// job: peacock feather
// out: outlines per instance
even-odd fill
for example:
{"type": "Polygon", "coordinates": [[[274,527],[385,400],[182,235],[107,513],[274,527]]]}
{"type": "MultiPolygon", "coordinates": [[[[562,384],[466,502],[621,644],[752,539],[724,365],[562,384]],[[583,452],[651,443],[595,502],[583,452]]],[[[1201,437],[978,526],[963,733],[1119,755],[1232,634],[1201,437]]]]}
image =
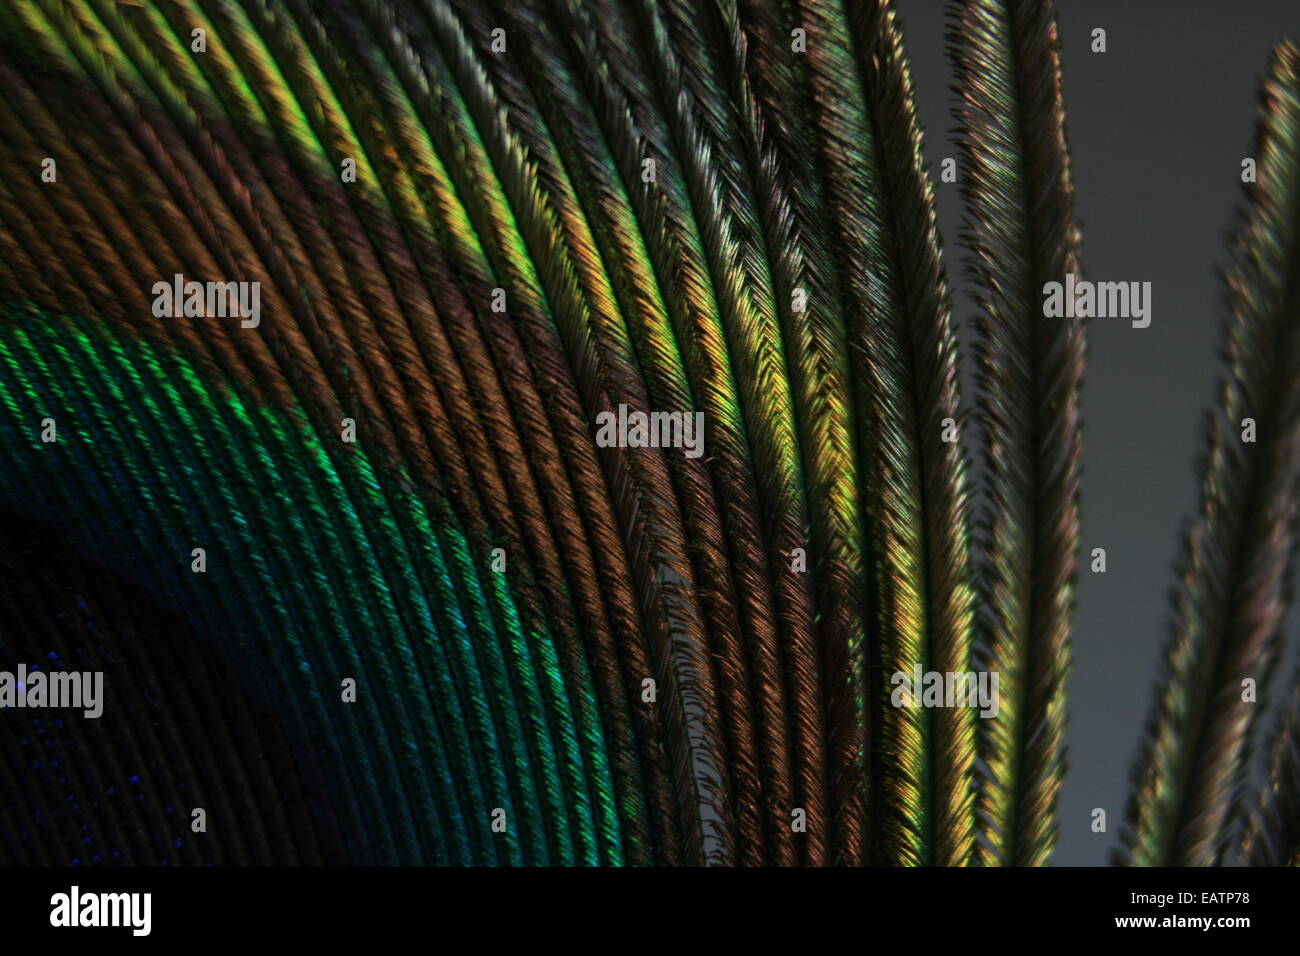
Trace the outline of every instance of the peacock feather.
{"type": "MultiPolygon", "coordinates": [[[[962,404],[956,323],[903,29],[889,0],[8,0],[0,8],[0,662],[104,672],[109,690],[102,722],[26,712],[0,740],[0,862],[162,864],[336,863],[468,866],[1043,865],[1055,846],[1079,532],[1083,322],[1044,317],[1042,287],[1081,271],[1054,10],[1048,0],[962,0],[950,4],[967,275],[978,308],[974,402],[962,404]],[[1000,681],[996,717],[898,696],[900,678],[995,673],[1000,681]],[[190,828],[191,807],[221,821],[208,836],[190,828]]],[[[1283,44],[1267,79],[1258,182],[1238,237],[1223,405],[1212,421],[1201,515],[1190,535],[1168,664],[1134,796],[1129,863],[1220,863],[1230,842],[1254,861],[1295,861],[1295,712],[1278,720],[1269,789],[1248,800],[1253,712],[1236,701],[1242,676],[1268,686],[1294,545],[1296,233],[1300,223],[1300,57],[1283,44]],[[1249,415],[1261,440],[1242,446],[1232,429],[1249,415]]]]}
{"type": "Polygon", "coordinates": [[[1220,864],[1239,829],[1256,717],[1256,695],[1267,689],[1278,657],[1280,622],[1291,597],[1290,580],[1295,558],[1297,490],[1300,486],[1300,141],[1300,51],[1285,42],[1276,49],[1263,86],[1257,147],[1257,180],[1249,188],[1247,206],[1236,231],[1226,285],[1231,318],[1226,327],[1224,350],[1227,375],[1220,388],[1220,405],[1208,415],[1200,509],[1185,538],[1171,634],[1164,655],[1164,673],[1135,772],[1128,831],[1121,859],[1133,865],[1198,866],[1220,864]]]}
{"type": "Polygon", "coordinates": [[[988,489],[984,588],[988,663],[1000,674],[998,718],[983,722],[982,749],[987,773],[979,796],[988,844],[981,849],[989,865],[1042,865],[1055,844],[1057,795],[1064,775],[1065,681],[1080,530],[1079,462],[1081,453],[1079,397],[1084,357],[1083,319],[1043,317],[1043,285],[1080,272],[1080,235],[1074,219],[1055,22],[1049,5],[1036,2],[971,2],[957,6],[950,40],[961,96],[957,117],[962,133],[969,269],[979,299],[977,411],[982,420],[988,489]]]}

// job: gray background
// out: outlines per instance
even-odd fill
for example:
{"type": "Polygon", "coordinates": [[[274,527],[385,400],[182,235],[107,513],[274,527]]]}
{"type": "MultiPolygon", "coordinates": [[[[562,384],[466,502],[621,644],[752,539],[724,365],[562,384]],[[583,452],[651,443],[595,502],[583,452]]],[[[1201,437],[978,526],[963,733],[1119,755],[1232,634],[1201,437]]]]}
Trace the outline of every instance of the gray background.
{"type": "MultiPolygon", "coordinates": [[[[1295,0],[1057,0],[1067,125],[1076,191],[1076,213],[1084,231],[1084,269],[1089,280],[1152,281],[1152,324],[1143,330],[1115,318],[1091,322],[1084,397],[1083,548],[1106,548],[1108,574],[1093,574],[1081,566],[1070,691],[1069,772],[1063,791],[1057,865],[1105,865],[1122,823],[1129,771],[1146,717],[1158,658],[1169,623],[1168,600],[1182,529],[1195,511],[1202,419],[1222,370],[1217,353],[1224,308],[1218,269],[1227,263],[1225,239],[1241,197],[1240,169],[1254,142],[1258,82],[1274,44],[1284,36],[1300,42],[1300,4],[1295,0]],[[1089,825],[1092,807],[1106,808],[1109,833],[1092,834],[1089,825]],[[1091,53],[1091,31],[1107,29],[1107,53],[1091,53]]],[[[946,5],[938,0],[899,0],[931,171],[945,157],[958,155],[951,136],[952,76],[945,50],[946,5]]],[[[962,279],[957,238],[963,208],[955,184],[937,183],[939,215],[962,340],[968,341],[974,307],[962,279]]],[[[1300,640],[1300,623],[1294,613],[1286,631],[1292,654],[1300,640]]],[[[1273,687],[1293,673],[1288,660],[1273,687]]],[[[967,374],[963,399],[974,394],[967,374]]]]}

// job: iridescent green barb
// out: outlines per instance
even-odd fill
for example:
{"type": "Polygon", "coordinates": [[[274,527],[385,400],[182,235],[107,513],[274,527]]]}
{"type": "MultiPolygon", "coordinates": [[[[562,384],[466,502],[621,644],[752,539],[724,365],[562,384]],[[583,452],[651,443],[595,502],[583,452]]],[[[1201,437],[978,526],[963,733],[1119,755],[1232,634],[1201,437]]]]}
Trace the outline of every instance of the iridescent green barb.
{"type": "Polygon", "coordinates": [[[1052,5],[1044,0],[969,0],[953,6],[949,45],[956,69],[963,165],[960,184],[966,203],[967,266],[979,301],[976,408],[981,421],[989,495],[984,516],[983,632],[988,668],[999,675],[999,709],[996,717],[980,721],[980,749],[984,767],[979,803],[982,831],[981,857],[987,865],[1043,865],[1056,842],[1056,798],[1064,776],[1065,693],[1079,538],[1080,384],[1085,360],[1082,319],[1043,317],[1043,286],[1079,272],[1080,234],[1073,221],[1073,194],[1065,136],[1057,35],[1052,5]]]}
{"type": "MultiPolygon", "coordinates": [[[[890,470],[876,475],[878,498],[868,497],[868,512],[881,502],[887,533],[878,546],[876,592],[883,626],[877,637],[885,669],[873,680],[885,682],[905,664],[924,660],[923,669],[952,675],[969,668],[973,622],[965,455],[949,429],[960,422],[956,346],[935,218],[933,188],[924,168],[908,64],[891,2],[858,5],[850,12],[878,150],[880,202],[891,237],[885,240],[885,256],[893,268],[870,283],[878,307],[896,297],[884,314],[898,322],[892,329],[902,366],[896,381],[872,334],[860,332],[858,357],[889,397],[876,410],[901,412],[903,429],[895,438],[892,422],[881,420],[877,464],[890,461],[890,470]],[[889,460],[903,451],[908,427],[915,437],[912,462],[889,460]],[[917,562],[910,570],[898,547],[906,545],[917,562]],[[889,515],[894,495],[903,507],[889,515]],[[910,511],[907,524],[890,527],[910,511]]],[[[881,719],[884,741],[897,731],[903,760],[879,759],[874,772],[886,789],[893,783],[903,792],[918,788],[924,812],[915,822],[900,814],[877,821],[879,862],[927,865],[968,865],[974,846],[973,805],[974,709],[967,707],[909,710],[892,707],[892,681],[886,689],[873,682],[872,691],[891,700],[881,719]],[[920,775],[907,765],[919,756],[920,775]]]]}
{"type": "Polygon", "coordinates": [[[798,549],[808,558],[816,607],[815,626],[803,635],[815,645],[786,657],[797,690],[792,694],[803,757],[800,771],[810,823],[825,819],[824,844],[808,843],[808,862],[861,863],[865,849],[866,704],[861,666],[865,647],[867,586],[863,518],[859,505],[859,471],[850,384],[843,289],[832,252],[836,239],[829,227],[829,204],[819,179],[814,128],[785,119],[803,113],[807,101],[805,56],[791,56],[791,37],[798,20],[768,4],[743,2],[737,11],[743,36],[726,44],[726,55],[736,59],[743,41],[745,69],[728,73],[735,83],[747,80],[755,100],[744,111],[746,130],[763,157],[759,199],[773,254],[773,272],[780,289],[777,298],[799,421],[801,466],[809,516],[808,529],[791,528],[780,550],[792,562],[798,549]]]}
{"type": "Polygon", "coordinates": [[[1264,82],[1257,147],[1257,182],[1247,185],[1247,209],[1237,230],[1227,288],[1232,315],[1224,337],[1227,372],[1219,407],[1209,417],[1200,511],[1185,540],[1172,634],[1166,649],[1158,698],[1136,768],[1121,861],[1134,865],[1211,865],[1220,863],[1236,827],[1258,704],[1247,698],[1243,682],[1251,680],[1262,695],[1277,657],[1278,627],[1290,598],[1300,486],[1300,49],[1286,41],[1277,47],[1264,82]],[[1242,440],[1252,420],[1256,441],[1242,440]]]}
{"type": "MultiPolygon", "coordinates": [[[[924,172],[907,65],[891,3],[865,3],[853,5],[799,3],[795,16],[810,38],[808,78],[817,131],[817,158],[830,206],[850,345],[851,392],[857,419],[870,584],[871,648],[852,651],[871,721],[870,854],[876,862],[907,865],[968,863],[974,838],[972,771],[975,726],[969,708],[932,710],[891,705],[892,674],[920,671],[961,672],[968,666],[972,617],[964,465],[960,445],[944,440],[944,429],[956,421],[956,365],[946,285],[940,265],[931,186],[924,172]]],[[[853,844],[847,855],[869,850],[853,844]]]]}

